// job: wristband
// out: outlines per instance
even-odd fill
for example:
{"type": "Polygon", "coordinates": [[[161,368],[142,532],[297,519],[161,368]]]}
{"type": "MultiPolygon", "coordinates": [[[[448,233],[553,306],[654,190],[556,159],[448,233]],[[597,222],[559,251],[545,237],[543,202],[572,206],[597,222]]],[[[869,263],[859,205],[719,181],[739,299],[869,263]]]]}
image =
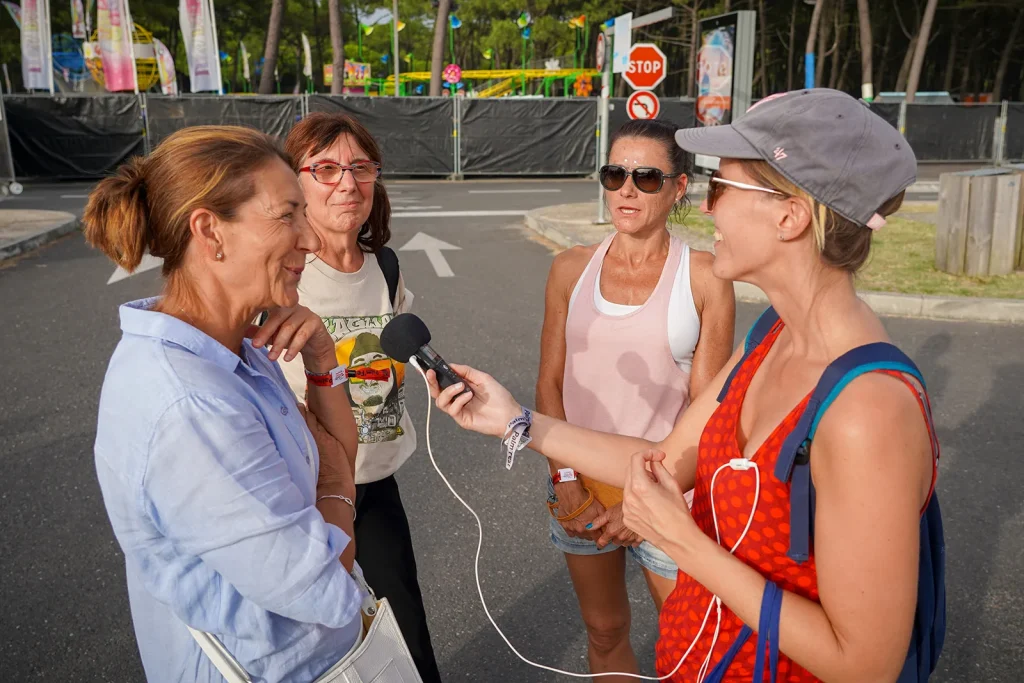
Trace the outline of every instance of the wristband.
{"type": "Polygon", "coordinates": [[[339,366],[326,373],[313,373],[308,370],[304,371],[309,383],[321,387],[331,388],[339,386],[347,381],[347,366],[339,366]]]}
{"type": "Polygon", "coordinates": [[[556,484],[579,480],[577,474],[572,468],[559,468],[551,478],[553,485],[556,484]]]}
{"type": "Polygon", "coordinates": [[[527,446],[532,440],[529,431],[532,424],[532,413],[523,406],[521,414],[509,422],[501,441],[502,451],[506,456],[506,469],[511,470],[514,463],[515,453],[527,446]]]}

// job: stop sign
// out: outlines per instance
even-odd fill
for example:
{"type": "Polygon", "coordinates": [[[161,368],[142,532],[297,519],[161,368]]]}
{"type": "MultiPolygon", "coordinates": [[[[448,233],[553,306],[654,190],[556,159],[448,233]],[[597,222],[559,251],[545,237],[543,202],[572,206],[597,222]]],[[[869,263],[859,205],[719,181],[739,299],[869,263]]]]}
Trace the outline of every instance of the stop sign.
{"type": "Polygon", "coordinates": [[[651,43],[637,43],[632,46],[629,55],[629,62],[627,70],[623,73],[623,77],[629,85],[638,90],[649,90],[654,88],[666,78],[667,60],[663,52],[655,45],[651,43]]]}

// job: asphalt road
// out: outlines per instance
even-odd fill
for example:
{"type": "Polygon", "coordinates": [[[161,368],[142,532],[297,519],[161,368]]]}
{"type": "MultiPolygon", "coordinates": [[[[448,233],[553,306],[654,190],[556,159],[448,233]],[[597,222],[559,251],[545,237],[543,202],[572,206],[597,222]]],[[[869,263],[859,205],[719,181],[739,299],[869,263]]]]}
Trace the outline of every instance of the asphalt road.
{"type": "MultiPolygon", "coordinates": [[[[129,616],[122,556],[111,532],[95,479],[92,451],[98,395],[108,358],[119,337],[117,305],[158,292],[160,283],[156,269],[107,286],[113,266],[75,234],[0,268],[0,306],[5,324],[0,331],[4,359],[0,375],[0,606],[0,669],[3,680],[141,681],[142,673],[129,616]]],[[[931,389],[943,451],[940,482],[948,546],[948,638],[936,681],[1019,681],[1024,660],[1024,502],[1024,464],[1020,462],[1024,378],[1023,327],[892,319],[885,321],[895,340],[921,365],[931,389]]],[[[399,252],[407,283],[417,296],[416,310],[432,329],[435,348],[450,361],[469,362],[501,378],[526,404],[532,401],[545,279],[552,252],[525,232],[517,215],[395,217],[393,245],[401,247],[420,231],[461,248],[444,253],[455,277],[439,278],[423,252],[399,252]]],[[[585,637],[563,561],[548,541],[543,461],[527,454],[507,473],[495,441],[461,433],[443,415],[434,422],[432,440],[439,465],[482,518],[485,532],[480,571],[491,612],[521,653],[541,663],[577,671],[585,670],[585,637]]],[[[421,380],[410,379],[410,405],[420,436],[420,449],[398,475],[410,518],[433,639],[445,681],[568,681],[520,663],[494,632],[480,607],[472,571],[478,533],[472,517],[451,497],[425,455],[426,394],[421,380]]],[[[541,205],[581,201],[597,196],[592,182],[546,180],[539,182],[397,182],[391,188],[396,213],[521,211],[541,205]]],[[[652,673],[656,618],[638,571],[631,566],[629,577],[634,615],[632,639],[645,673],[652,673]]],[[[84,196],[88,186],[33,187],[6,207],[80,210],[84,196]]],[[[740,304],[737,331],[741,335],[759,310],[740,304]]]]}

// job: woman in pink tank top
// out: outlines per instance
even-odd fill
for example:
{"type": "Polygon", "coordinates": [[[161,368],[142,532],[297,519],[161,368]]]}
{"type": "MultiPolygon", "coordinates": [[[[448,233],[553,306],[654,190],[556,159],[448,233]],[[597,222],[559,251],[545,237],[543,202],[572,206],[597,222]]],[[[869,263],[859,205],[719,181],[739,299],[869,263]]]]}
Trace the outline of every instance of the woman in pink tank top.
{"type": "MultiPolygon", "coordinates": [[[[571,249],[556,256],[548,280],[537,392],[537,409],[582,427],[656,441],[668,435],[693,396],[701,392],[727,361],[732,349],[735,303],[731,284],[711,275],[712,254],[692,250],[666,228],[670,215],[685,207],[690,158],[674,143],[675,126],[659,121],[632,121],[613,135],[608,164],[600,174],[615,231],[599,244],[571,249]]],[[[630,608],[625,579],[626,552],[640,563],[657,610],[675,585],[678,568],[665,553],[625,527],[622,520],[622,490],[582,475],[551,460],[548,486],[551,540],[564,553],[588,634],[590,672],[637,672],[637,661],[629,643],[630,608]]]]}

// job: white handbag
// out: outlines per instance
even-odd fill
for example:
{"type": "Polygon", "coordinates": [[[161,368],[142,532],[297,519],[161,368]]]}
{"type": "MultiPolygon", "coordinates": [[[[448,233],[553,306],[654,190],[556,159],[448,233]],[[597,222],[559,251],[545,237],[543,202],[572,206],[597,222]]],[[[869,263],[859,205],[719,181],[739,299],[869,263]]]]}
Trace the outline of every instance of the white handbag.
{"type": "MultiPolygon", "coordinates": [[[[316,679],[314,683],[422,683],[387,598],[378,600],[367,584],[358,567],[354,567],[352,576],[366,592],[361,609],[362,622],[360,636],[353,648],[326,672],[316,679]]],[[[210,660],[229,683],[251,683],[252,679],[242,666],[213,634],[189,628],[189,631],[210,660]]]]}

